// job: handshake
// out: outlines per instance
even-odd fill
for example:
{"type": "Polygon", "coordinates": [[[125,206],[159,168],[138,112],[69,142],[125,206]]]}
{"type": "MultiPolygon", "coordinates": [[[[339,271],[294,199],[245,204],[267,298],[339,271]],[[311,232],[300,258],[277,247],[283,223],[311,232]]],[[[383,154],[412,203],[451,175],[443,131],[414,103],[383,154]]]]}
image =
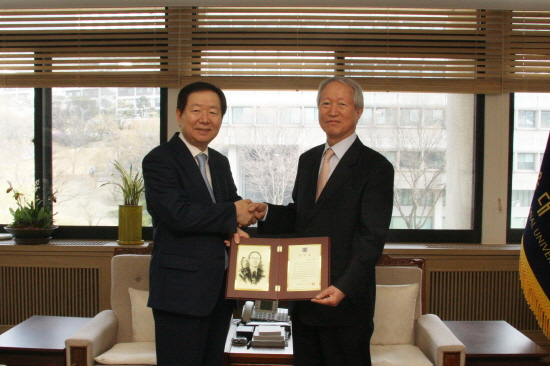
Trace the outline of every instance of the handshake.
{"type": "Polygon", "coordinates": [[[244,227],[255,224],[259,220],[263,219],[266,213],[267,209],[267,203],[253,202],[249,199],[245,199],[238,201],[234,202],[235,206],[236,206],[237,220],[239,227],[244,227]]]}

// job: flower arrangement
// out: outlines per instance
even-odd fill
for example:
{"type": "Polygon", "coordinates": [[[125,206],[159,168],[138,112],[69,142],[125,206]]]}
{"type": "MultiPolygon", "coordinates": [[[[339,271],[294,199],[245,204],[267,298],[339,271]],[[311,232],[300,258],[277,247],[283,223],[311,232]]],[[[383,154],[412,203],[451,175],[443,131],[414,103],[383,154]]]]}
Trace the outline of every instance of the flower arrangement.
{"type": "MultiPolygon", "coordinates": [[[[17,205],[16,209],[8,208],[13,217],[13,222],[8,225],[9,228],[34,228],[49,229],[53,227],[54,215],[50,207],[47,207],[37,195],[40,185],[39,181],[35,181],[35,195],[34,200],[28,201],[25,199],[24,194],[16,190],[8,180],[9,187],[6,193],[12,193],[17,205]]],[[[50,202],[57,202],[54,193],[47,198],[50,202]]]]}
{"type": "Polygon", "coordinates": [[[125,205],[139,205],[140,198],[144,191],[144,183],[142,174],[137,171],[134,175],[132,165],[130,165],[129,171],[125,168],[117,161],[115,159],[114,165],[120,176],[121,183],[117,182],[108,182],[101,185],[102,186],[109,184],[113,184],[119,186],[122,191],[125,205]]]}

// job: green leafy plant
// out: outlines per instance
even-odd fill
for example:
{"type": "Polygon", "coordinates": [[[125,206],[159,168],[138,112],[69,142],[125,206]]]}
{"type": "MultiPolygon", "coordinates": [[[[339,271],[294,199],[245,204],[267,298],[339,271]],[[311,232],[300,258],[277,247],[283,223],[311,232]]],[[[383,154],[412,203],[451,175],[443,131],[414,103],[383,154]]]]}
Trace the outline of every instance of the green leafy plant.
{"type": "MultiPolygon", "coordinates": [[[[50,207],[45,206],[42,201],[37,195],[40,186],[39,181],[35,181],[35,195],[34,200],[28,201],[25,199],[24,194],[16,190],[8,180],[9,187],[6,193],[12,193],[17,205],[16,209],[8,208],[13,217],[13,222],[7,226],[11,228],[39,228],[48,229],[52,227],[54,220],[53,216],[55,215],[52,211],[50,207]]],[[[57,202],[54,193],[47,198],[52,202],[57,202]]]]}
{"type": "Polygon", "coordinates": [[[124,205],[139,205],[139,201],[141,196],[144,191],[144,183],[142,174],[138,172],[134,174],[132,165],[130,165],[129,171],[125,168],[117,161],[115,159],[114,165],[120,176],[121,183],[117,182],[108,182],[101,185],[102,186],[109,184],[114,184],[121,188],[123,194],[124,200],[124,205]]]}

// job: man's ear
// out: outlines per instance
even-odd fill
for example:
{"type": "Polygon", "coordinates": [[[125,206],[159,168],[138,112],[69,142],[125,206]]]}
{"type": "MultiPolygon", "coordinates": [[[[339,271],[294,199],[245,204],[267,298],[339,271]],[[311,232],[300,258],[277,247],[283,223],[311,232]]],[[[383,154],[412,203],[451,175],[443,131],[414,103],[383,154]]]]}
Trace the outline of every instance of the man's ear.
{"type": "Polygon", "coordinates": [[[355,109],[356,115],[356,124],[357,124],[362,115],[362,114],[364,110],[364,108],[357,108],[355,109]]]}

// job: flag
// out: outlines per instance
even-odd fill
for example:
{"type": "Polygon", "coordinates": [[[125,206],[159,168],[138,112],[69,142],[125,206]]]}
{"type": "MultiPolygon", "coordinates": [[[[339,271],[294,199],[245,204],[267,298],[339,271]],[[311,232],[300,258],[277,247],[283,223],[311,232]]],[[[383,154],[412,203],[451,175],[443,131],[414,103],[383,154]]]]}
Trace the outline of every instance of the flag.
{"type": "Polygon", "coordinates": [[[550,339],[550,136],[549,136],[531,205],[529,214],[523,236],[520,254],[520,263],[519,270],[521,283],[525,297],[545,335],[550,339]]]}

